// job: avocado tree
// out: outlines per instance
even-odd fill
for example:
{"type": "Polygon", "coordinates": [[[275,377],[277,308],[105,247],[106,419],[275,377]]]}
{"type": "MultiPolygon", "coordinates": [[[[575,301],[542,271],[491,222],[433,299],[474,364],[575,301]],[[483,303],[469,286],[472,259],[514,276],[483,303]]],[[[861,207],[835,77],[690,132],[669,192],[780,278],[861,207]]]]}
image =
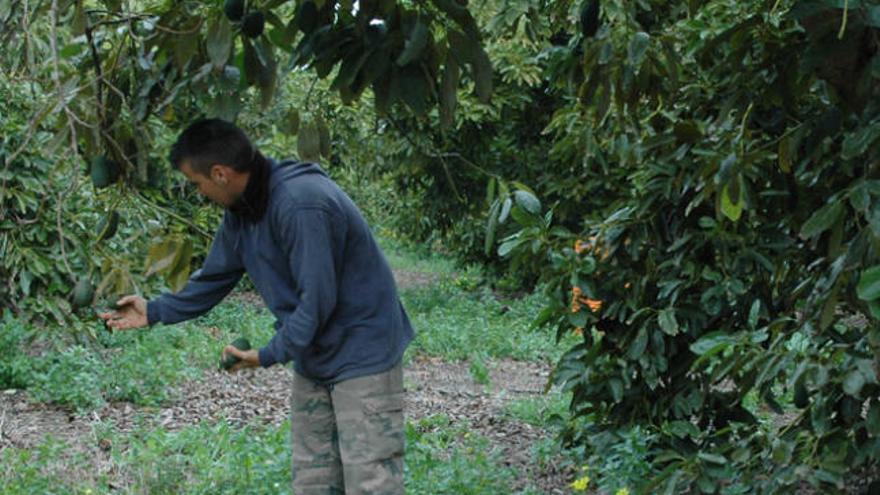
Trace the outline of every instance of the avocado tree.
{"type": "Polygon", "coordinates": [[[656,435],[652,459],[657,470],[639,484],[642,491],[676,493],[687,486],[708,493],[735,493],[744,486],[759,492],[786,492],[805,482],[825,491],[843,490],[846,480],[876,467],[880,456],[880,334],[878,330],[878,165],[880,161],[880,7],[871,1],[721,1],[684,2],[602,2],[597,19],[592,1],[559,10],[558,25],[572,24],[567,52],[550,77],[569,90],[570,104],[556,108],[549,127],[555,156],[570,160],[569,174],[556,176],[555,190],[581,191],[575,206],[560,198],[543,208],[533,201],[517,201],[513,191],[495,201],[506,202],[521,230],[503,239],[498,252],[525,266],[540,266],[550,302],[535,323],[584,336],[559,362],[552,379],[573,394],[567,442],[590,445],[624,427],[639,425],[656,435]]]}
{"type": "MultiPolygon", "coordinates": [[[[6,2],[0,5],[0,36],[5,46],[21,46],[23,50],[3,53],[11,91],[30,86],[34,116],[20,132],[19,150],[38,145],[35,137],[49,134],[61,161],[84,163],[94,193],[108,204],[96,240],[109,240],[120,220],[114,206],[120,197],[133,196],[160,208],[163,199],[149,191],[164,188],[162,158],[158,153],[173,131],[199,116],[216,116],[236,120],[244,102],[254,93],[264,111],[280,118],[278,123],[297,135],[298,152],[305,160],[329,155],[329,128],[319,112],[296,108],[279,109],[275,95],[287,75],[307,69],[319,79],[331,79],[330,87],[345,105],[354,102],[369,88],[378,115],[393,113],[426,117],[430,110],[443,129],[453,121],[459,86],[469,85],[481,101],[488,101],[493,91],[493,75],[478,25],[464,4],[451,0],[411,3],[388,1],[326,1],[236,0],[205,2],[52,0],[37,2],[6,2]]],[[[149,250],[146,274],[161,273],[173,289],[186,280],[193,246],[178,235],[161,239],[149,250]]],[[[104,263],[98,292],[113,294],[132,289],[132,280],[127,269],[104,263]]],[[[19,168],[23,155],[12,150],[3,156],[6,170],[19,168]]],[[[3,183],[3,205],[25,209],[14,202],[14,192],[3,183]]],[[[12,281],[29,270],[19,264],[10,268],[12,281]]],[[[7,290],[2,297],[11,299],[19,292],[7,290]]],[[[67,266],[68,273],[81,271],[67,266]]]]}

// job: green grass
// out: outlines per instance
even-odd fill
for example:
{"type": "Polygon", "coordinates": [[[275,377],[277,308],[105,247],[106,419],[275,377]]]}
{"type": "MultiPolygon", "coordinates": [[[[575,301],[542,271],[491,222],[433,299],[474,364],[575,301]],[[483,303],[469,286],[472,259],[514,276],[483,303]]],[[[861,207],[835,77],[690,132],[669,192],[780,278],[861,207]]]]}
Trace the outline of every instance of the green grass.
{"type": "Polygon", "coordinates": [[[546,394],[536,396],[523,399],[518,399],[510,402],[504,407],[505,414],[514,419],[528,423],[535,426],[546,426],[568,416],[568,408],[570,401],[571,393],[562,394],[555,391],[551,391],[546,394]]]}
{"type": "MultiPolygon", "coordinates": [[[[117,433],[111,425],[101,424],[94,429],[94,438],[111,442],[110,468],[97,472],[84,454],[66,455],[69,445],[49,437],[38,447],[30,450],[9,447],[0,454],[0,494],[55,493],[59,494],[110,493],[165,495],[290,494],[290,472],[289,423],[278,426],[250,425],[238,428],[222,420],[213,424],[205,422],[173,432],[143,426],[128,434],[117,433]]],[[[499,452],[492,449],[488,439],[472,433],[466,424],[454,424],[447,416],[436,416],[407,425],[407,449],[405,479],[408,494],[493,495],[512,492],[511,486],[518,474],[504,466],[499,452]]]]}
{"type": "Polygon", "coordinates": [[[511,358],[517,360],[555,362],[574,341],[557,344],[548,332],[530,328],[531,321],[541,308],[541,295],[532,295],[516,300],[500,301],[487,289],[467,290],[457,287],[453,279],[430,285],[402,291],[402,298],[416,332],[416,337],[408,352],[440,357],[452,361],[467,360],[475,356],[485,356],[492,359],[511,358]]]}
{"type": "MultiPolygon", "coordinates": [[[[6,314],[0,322],[0,388],[27,388],[32,400],[55,404],[84,414],[110,401],[126,401],[138,406],[159,406],[173,399],[180,382],[199,378],[206,369],[216,368],[223,346],[241,335],[260,347],[272,337],[274,319],[269,312],[231,299],[204,316],[182,324],[111,333],[95,320],[83,321],[75,331],[63,327],[33,328],[6,314]]],[[[0,494],[34,493],[269,494],[289,493],[290,480],[288,424],[277,427],[258,424],[237,427],[217,418],[173,432],[144,426],[132,432],[118,432],[112,424],[97,423],[88,442],[107,439],[112,445],[109,469],[96,469],[95,460],[50,436],[32,449],[7,448],[0,455],[0,494]]],[[[451,361],[468,360],[473,378],[486,386],[495,361],[506,358],[553,362],[570,343],[556,344],[548,333],[531,329],[530,322],[541,306],[540,295],[502,301],[482,285],[483,278],[478,269],[458,267],[449,260],[385,239],[385,251],[395,269],[433,275],[431,284],[403,289],[400,293],[417,333],[405,359],[425,354],[451,361]]],[[[444,415],[406,425],[408,445],[406,476],[408,494],[507,494],[519,474],[506,467],[489,440],[472,432],[467,424],[454,424],[444,415]]],[[[543,395],[533,401],[516,401],[507,410],[508,416],[538,425],[565,407],[563,403],[543,395]]],[[[548,453],[535,450],[536,460],[548,453]]]]}
{"type": "MultiPolygon", "coordinates": [[[[144,406],[156,406],[170,399],[175,385],[184,380],[197,378],[205,368],[216,367],[223,347],[241,334],[255,342],[267,342],[272,331],[271,317],[264,311],[236,304],[224,304],[206,316],[184,324],[111,333],[103,329],[102,324],[95,321],[97,340],[87,344],[71,343],[66,346],[50,346],[40,355],[30,357],[24,352],[33,342],[36,330],[9,318],[0,323],[0,339],[4,349],[0,367],[0,388],[27,388],[34,399],[80,410],[94,409],[109,401],[125,401],[144,406]],[[218,327],[216,332],[208,331],[212,327],[218,327]]],[[[53,338],[64,340],[63,329],[50,329],[53,338]]]]}
{"type": "Polygon", "coordinates": [[[458,272],[478,273],[479,269],[474,267],[463,269],[457,266],[453,260],[433,252],[422,246],[416,246],[399,241],[387,236],[378,236],[377,240],[391,267],[395,270],[403,270],[430,274],[438,276],[451,276],[458,272]]]}

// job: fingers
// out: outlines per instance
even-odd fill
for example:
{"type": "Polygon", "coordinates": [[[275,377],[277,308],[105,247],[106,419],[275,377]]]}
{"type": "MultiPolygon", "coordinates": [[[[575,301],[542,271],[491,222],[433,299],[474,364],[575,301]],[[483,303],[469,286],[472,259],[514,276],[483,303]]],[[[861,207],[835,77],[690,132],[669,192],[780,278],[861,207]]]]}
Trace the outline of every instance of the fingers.
{"type": "Polygon", "coordinates": [[[116,307],[122,307],[130,305],[135,305],[136,307],[141,297],[136,295],[128,295],[119,299],[116,303],[116,307]]]}
{"type": "Polygon", "coordinates": [[[239,359],[244,359],[245,357],[244,352],[232,345],[227,345],[223,351],[223,357],[226,358],[228,354],[234,356],[239,359]]]}
{"type": "Polygon", "coordinates": [[[259,367],[259,360],[257,352],[252,350],[248,351],[243,351],[231,345],[227,345],[222,352],[222,359],[226,360],[227,356],[233,356],[239,359],[239,361],[232,365],[228,370],[230,372],[236,372],[243,369],[259,367]]]}
{"type": "Polygon", "coordinates": [[[104,320],[106,326],[113,329],[120,330],[124,330],[145,327],[146,323],[142,317],[136,317],[124,316],[117,312],[113,313],[105,313],[101,316],[104,320]]]}

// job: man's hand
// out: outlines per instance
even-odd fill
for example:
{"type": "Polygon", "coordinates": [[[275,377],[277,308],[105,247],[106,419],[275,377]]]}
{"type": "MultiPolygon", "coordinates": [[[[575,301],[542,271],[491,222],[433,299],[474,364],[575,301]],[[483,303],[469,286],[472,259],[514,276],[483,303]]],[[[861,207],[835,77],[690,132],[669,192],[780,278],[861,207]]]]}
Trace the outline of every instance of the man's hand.
{"type": "Polygon", "coordinates": [[[147,314],[147,301],[142,297],[134,295],[131,295],[120,298],[116,303],[117,309],[111,312],[101,313],[98,315],[105,323],[110,328],[119,330],[139,328],[144,327],[148,325],[147,314]]]}
{"type": "Polygon", "coordinates": [[[251,350],[243,351],[231,345],[227,345],[224,349],[222,355],[222,359],[225,360],[228,354],[236,357],[240,360],[227,371],[231,372],[236,372],[242,369],[249,368],[255,368],[260,366],[258,350],[251,350]]]}

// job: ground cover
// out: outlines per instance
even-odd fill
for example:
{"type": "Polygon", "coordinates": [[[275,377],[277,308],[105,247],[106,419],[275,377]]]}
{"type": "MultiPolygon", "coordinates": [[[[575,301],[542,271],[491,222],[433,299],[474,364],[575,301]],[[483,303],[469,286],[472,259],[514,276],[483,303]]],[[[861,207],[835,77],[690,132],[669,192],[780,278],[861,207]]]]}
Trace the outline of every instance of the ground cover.
{"type": "MultiPolygon", "coordinates": [[[[32,329],[8,318],[1,333],[6,343],[0,373],[9,382],[0,395],[0,493],[267,493],[289,493],[289,370],[282,367],[231,374],[216,369],[221,346],[240,334],[259,344],[269,339],[272,319],[253,292],[241,291],[203,318],[181,325],[114,334],[99,332],[97,341],[83,344],[53,342],[50,336],[61,335],[60,329],[32,329]]],[[[508,301],[484,287],[478,270],[458,267],[442,257],[432,256],[386,242],[385,248],[394,267],[403,299],[419,334],[405,357],[406,408],[408,449],[406,478],[408,493],[504,494],[568,493],[577,469],[574,460],[557,446],[552,418],[565,414],[567,399],[557,390],[543,393],[553,363],[561,351],[549,336],[528,328],[537,301],[529,297],[508,301]]]]}

